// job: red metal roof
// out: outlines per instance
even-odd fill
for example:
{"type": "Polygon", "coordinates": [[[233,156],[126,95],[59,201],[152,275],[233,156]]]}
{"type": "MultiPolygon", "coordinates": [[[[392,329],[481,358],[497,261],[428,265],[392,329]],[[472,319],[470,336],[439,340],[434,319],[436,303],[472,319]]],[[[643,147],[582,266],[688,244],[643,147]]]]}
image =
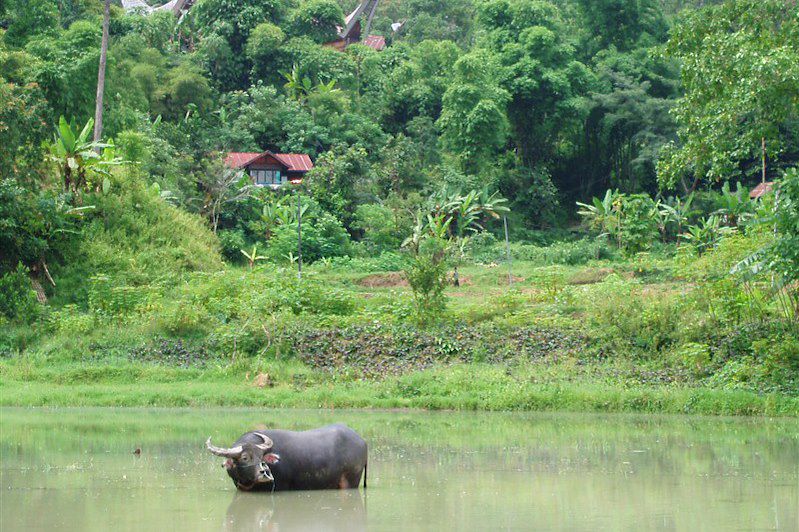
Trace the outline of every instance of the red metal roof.
{"type": "Polygon", "coordinates": [[[774,182],[764,182],[757,185],[750,193],[750,199],[757,199],[771,192],[773,189],[774,182]]]}
{"type": "Polygon", "coordinates": [[[227,156],[225,160],[225,165],[231,168],[241,168],[247,165],[251,161],[261,155],[261,153],[230,152],[227,156]]]}
{"type": "Polygon", "coordinates": [[[278,154],[267,151],[262,153],[244,152],[232,152],[228,154],[225,160],[226,166],[237,169],[244,168],[257,159],[264,155],[272,155],[286,166],[288,171],[299,172],[306,172],[312,169],[314,166],[310,158],[307,154],[296,154],[292,153],[286,154],[278,154]]]}
{"type": "Polygon", "coordinates": [[[273,154],[285,163],[289,171],[306,172],[312,169],[314,166],[310,158],[307,154],[296,154],[292,153],[288,154],[273,154]]]}
{"type": "Polygon", "coordinates": [[[382,51],[386,46],[386,42],[385,37],[377,35],[369,35],[364,39],[363,44],[377,51],[382,51]]]}

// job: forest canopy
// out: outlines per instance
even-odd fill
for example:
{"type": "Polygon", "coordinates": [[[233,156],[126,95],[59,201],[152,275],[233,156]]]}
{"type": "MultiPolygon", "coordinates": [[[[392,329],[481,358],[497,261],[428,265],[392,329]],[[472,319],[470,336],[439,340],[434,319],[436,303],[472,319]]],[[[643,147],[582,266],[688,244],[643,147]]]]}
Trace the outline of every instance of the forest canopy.
{"type": "MultiPolygon", "coordinates": [[[[513,238],[526,239],[532,230],[567,226],[576,220],[576,204],[611,189],[630,194],[669,195],[721,188],[726,181],[750,186],[777,178],[799,159],[798,11],[782,0],[708,2],[697,0],[387,0],[379,4],[370,32],[383,37],[387,46],[380,50],[356,42],[343,49],[328,46],[357,2],[326,0],[197,0],[182,17],[161,11],[147,15],[125,12],[118,1],[112,4],[103,136],[145,185],[158,187],[176,207],[214,219],[230,257],[239,257],[237,246],[262,240],[264,200],[246,193],[244,201],[222,202],[218,213],[209,214],[209,199],[228,152],[300,153],[309,155],[317,166],[308,176],[308,193],[322,214],[332,216],[353,241],[369,240],[370,222],[357,214],[389,209],[398,221],[417,208],[418,200],[443,191],[482,191],[507,198],[513,238]]],[[[93,116],[102,21],[102,1],[9,0],[0,14],[0,75],[2,79],[2,135],[5,178],[38,195],[53,176],[45,148],[60,117],[79,128],[93,116]]],[[[489,220],[487,230],[499,230],[498,222],[489,220]]]]}

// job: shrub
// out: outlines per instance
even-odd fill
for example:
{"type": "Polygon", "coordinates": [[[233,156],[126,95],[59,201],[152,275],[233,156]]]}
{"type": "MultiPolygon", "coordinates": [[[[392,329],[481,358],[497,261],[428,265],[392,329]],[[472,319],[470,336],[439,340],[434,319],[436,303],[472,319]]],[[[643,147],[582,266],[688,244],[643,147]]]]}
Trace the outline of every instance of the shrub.
{"type": "Polygon", "coordinates": [[[676,342],[678,338],[680,310],[675,298],[661,295],[646,295],[637,283],[624,280],[613,274],[603,282],[592,286],[588,292],[593,303],[585,309],[588,321],[611,346],[619,348],[631,347],[647,354],[656,352],[676,342]]]}
{"type": "MultiPolygon", "coordinates": [[[[350,253],[350,241],[349,236],[339,220],[327,213],[321,213],[313,219],[309,218],[307,222],[302,224],[302,258],[304,262],[313,262],[322,258],[339,257],[350,253]]],[[[273,236],[269,241],[269,246],[266,253],[272,261],[285,263],[289,256],[297,257],[297,225],[280,225],[275,231],[273,236]]]]}
{"type": "Polygon", "coordinates": [[[217,235],[219,239],[222,253],[226,260],[233,263],[241,263],[243,258],[241,250],[247,247],[247,243],[244,232],[238,228],[233,230],[222,230],[218,231],[217,235]]]}
{"type": "MultiPolygon", "coordinates": [[[[599,239],[587,239],[557,242],[546,246],[540,246],[525,244],[511,243],[511,253],[513,260],[528,261],[536,266],[557,265],[577,265],[584,264],[592,260],[607,259],[613,256],[612,250],[606,241],[599,239]]],[[[488,245],[489,237],[481,237],[476,244],[468,244],[467,252],[471,259],[480,263],[500,263],[506,261],[506,251],[504,242],[496,242],[492,245],[488,245]]]]}
{"type": "MultiPolygon", "coordinates": [[[[763,363],[764,374],[772,381],[777,382],[783,385],[788,385],[792,383],[799,383],[799,339],[786,334],[782,334],[753,342],[752,347],[755,354],[763,363]]],[[[799,392],[799,388],[792,388],[799,392]]]]}
{"type": "Polygon", "coordinates": [[[96,319],[95,315],[91,313],[81,312],[76,305],[68,304],[57,310],[50,313],[47,320],[51,330],[56,333],[86,334],[92,331],[96,326],[96,319]]]}
{"type": "Polygon", "coordinates": [[[396,252],[385,252],[375,257],[350,257],[348,256],[332,258],[329,263],[330,268],[339,270],[356,271],[361,273],[384,272],[389,272],[400,271],[407,267],[409,260],[408,255],[396,252]]]}
{"type": "Polygon", "coordinates": [[[135,286],[151,284],[173,285],[190,272],[219,270],[222,266],[217,239],[201,219],[167,203],[156,190],[137,179],[126,175],[114,176],[111,193],[86,195],[85,202],[96,207],[88,217],[74,246],[68,249],[60,266],[50,268],[58,283],[58,296],[69,302],[87,303],[89,295],[89,285],[86,280],[98,275],[105,275],[117,286],[135,286]]]}
{"type": "Polygon", "coordinates": [[[135,348],[129,352],[129,358],[134,361],[173,366],[178,366],[186,368],[190,367],[203,366],[212,358],[204,346],[194,347],[185,343],[182,339],[174,340],[162,338],[156,338],[152,343],[135,348]]]}
{"type": "Polygon", "coordinates": [[[710,347],[704,344],[696,343],[688,343],[680,346],[677,352],[679,358],[684,366],[693,372],[697,376],[703,376],[708,373],[711,360],[711,354],[710,347]]]}
{"type": "Polygon", "coordinates": [[[16,268],[0,277],[0,315],[10,320],[25,323],[32,323],[40,314],[40,309],[35,292],[32,288],[28,269],[19,263],[16,268]]]}
{"type": "Polygon", "coordinates": [[[363,231],[363,241],[372,252],[376,252],[392,250],[398,250],[403,241],[405,236],[411,232],[411,224],[397,216],[394,210],[384,205],[378,204],[365,204],[357,207],[355,213],[355,221],[352,228],[363,231]]]}
{"type": "Polygon", "coordinates": [[[621,202],[620,217],[617,236],[621,247],[628,253],[635,253],[649,248],[658,235],[658,229],[655,214],[657,210],[654,202],[649,196],[641,194],[622,196],[621,202]]]}
{"type": "Polygon", "coordinates": [[[122,317],[132,313],[140,306],[146,303],[150,294],[150,286],[138,287],[119,284],[107,276],[98,275],[89,278],[89,290],[88,297],[89,309],[99,315],[110,317],[122,317]]]}
{"type": "Polygon", "coordinates": [[[512,246],[512,254],[515,259],[529,261],[537,265],[577,265],[584,264],[592,260],[612,257],[612,253],[606,242],[596,239],[584,239],[573,242],[559,242],[546,247],[529,246],[525,245],[512,246]]]}
{"type": "Polygon", "coordinates": [[[447,251],[445,242],[441,238],[432,237],[423,239],[420,243],[418,251],[405,271],[405,275],[412,290],[419,323],[426,324],[437,321],[446,309],[446,297],[443,292],[448,283],[447,275],[448,271],[445,259],[447,251]]]}

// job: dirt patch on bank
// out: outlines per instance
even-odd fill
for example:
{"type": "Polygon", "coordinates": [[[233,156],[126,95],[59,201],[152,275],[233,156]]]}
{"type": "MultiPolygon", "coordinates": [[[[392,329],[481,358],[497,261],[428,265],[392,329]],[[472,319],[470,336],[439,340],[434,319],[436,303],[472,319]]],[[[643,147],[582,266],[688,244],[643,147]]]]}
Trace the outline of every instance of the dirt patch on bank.
{"type": "Polygon", "coordinates": [[[409,286],[407,281],[401,272],[390,272],[388,273],[376,274],[370,275],[361,279],[357,282],[358,285],[369,288],[380,288],[403,287],[409,286]]]}
{"type": "Polygon", "coordinates": [[[611,268],[590,269],[590,268],[575,273],[567,279],[567,283],[573,285],[586,285],[599,283],[603,281],[615,271],[611,268]]]}
{"type": "MultiPolygon", "coordinates": [[[[375,274],[367,276],[357,281],[357,285],[368,288],[385,288],[408,287],[409,283],[401,272],[387,272],[389,273],[375,274]]],[[[471,278],[466,276],[459,276],[459,286],[470,286],[473,284],[471,278]]],[[[451,273],[449,278],[450,286],[452,283],[451,273]]]]}

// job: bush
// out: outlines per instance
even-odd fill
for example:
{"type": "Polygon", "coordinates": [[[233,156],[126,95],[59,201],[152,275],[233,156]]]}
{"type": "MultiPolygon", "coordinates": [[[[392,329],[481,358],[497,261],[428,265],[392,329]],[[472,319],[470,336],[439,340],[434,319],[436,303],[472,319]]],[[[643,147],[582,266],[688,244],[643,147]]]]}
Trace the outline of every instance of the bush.
{"type": "Polygon", "coordinates": [[[657,221],[654,215],[656,208],[655,204],[649,196],[644,194],[635,194],[637,195],[622,196],[621,205],[621,213],[617,237],[622,248],[628,253],[636,253],[649,248],[652,242],[656,240],[658,233],[657,221]]]}
{"type": "MultiPolygon", "coordinates": [[[[584,264],[592,260],[613,258],[612,250],[606,241],[598,239],[587,239],[557,242],[547,246],[540,246],[525,244],[511,243],[511,253],[513,260],[526,261],[530,262],[537,266],[556,265],[577,265],[584,264]]],[[[490,244],[490,237],[482,236],[477,242],[468,244],[467,252],[473,261],[480,263],[500,263],[506,261],[506,251],[504,242],[495,242],[490,244]]]]}
{"type": "MultiPolygon", "coordinates": [[[[302,258],[304,262],[310,263],[323,258],[337,257],[349,254],[351,243],[348,234],[339,220],[327,213],[322,213],[314,218],[309,218],[307,222],[302,224],[302,258]]],[[[295,225],[281,225],[275,231],[273,236],[269,241],[269,246],[265,253],[273,262],[284,263],[291,257],[297,257],[297,229],[295,225]]]]}
{"type": "Polygon", "coordinates": [[[355,271],[360,273],[389,272],[400,271],[407,267],[409,260],[408,255],[396,252],[385,252],[375,257],[334,257],[329,262],[330,268],[338,270],[355,271]]]}
{"type": "Polygon", "coordinates": [[[357,207],[355,213],[355,221],[352,228],[363,231],[363,241],[372,253],[399,249],[406,235],[410,233],[412,228],[409,223],[397,223],[402,222],[392,209],[380,204],[365,204],[357,207]]]}
{"type": "Polygon", "coordinates": [[[613,348],[631,348],[648,355],[656,352],[675,343],[678,338],[680,311],[677,301],[671,297],[665,297],[661,294],[645,295],[637,283],[624,280],[613,274],[602,283],[593,285],[588,293],[593,303],[586,309],[587,320],[613,348]]]}
{"type": "Polygon", "coordinates": [[[246,248],[248,244],[245,237],[244,231],[237,229],[232,230],[220,230],[217,234],[220,242],[222,253],[225,259],[232,263],[242,263],[243,256],[241,250],[246,248]]]}
{"type": "Polygon", "coordinates": [[[529,261],[538,266],[553,265],[581,265],[593,260],[612,258],[613,254],[611,249],[605,241],[597,239],[584,239],[573,242],[559,242],[546,247],[542,247],[526,245],[511,245],[511,253],[515,260],[529,261]]]}
{"type": "Polygon", "coordinates": [[[697,376],[703,376],[708,373],[711,360],[711,354],[710,347],[704,344],[696,343],[688,343],[681,346],[677,352],[679,358],[684,366],[690,370],[697,376]]]}
{"type": "Polygon", "coordinates": [[[418,251],[405,270],[405,275],[413,292],[413,296],[419,322],[425,324],[437,321],[446,309],[446,297],[443,292],[448,283],[447,275],[448,271],[445,259],[447,251],[445,242],[438,238],[431,237],[425,239],[420,242],[418,251]]]}
{"type": "Polygon", "coordinates": [[[31,323],[39,316],[41,310],[35,292],[32,288],[28,269],[19,263],[16,268],[0,277],[0,315],[10,320],[25,323],[31,323]]]}
{"type": "MultiPolygon", "coordinates": [[[[777,382],[787,387],[791,383],[799,383],[799,339],[786,334],[784,335],[774,336],[761,340],[753,342],[752,347],[755,354],[762,361],[765,376],[773,382],[777,382]]],[[[793,389],[799,392],[799,387],[794,386],[793,389]]]]}

